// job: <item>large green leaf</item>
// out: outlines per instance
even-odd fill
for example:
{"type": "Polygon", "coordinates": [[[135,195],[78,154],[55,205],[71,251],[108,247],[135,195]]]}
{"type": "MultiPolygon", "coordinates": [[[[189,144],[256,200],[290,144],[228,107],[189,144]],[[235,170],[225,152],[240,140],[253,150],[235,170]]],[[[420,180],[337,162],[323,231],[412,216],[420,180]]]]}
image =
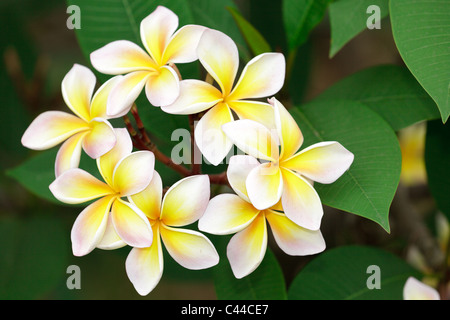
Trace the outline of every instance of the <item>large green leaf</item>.
{"type": "Polygon", "coordinates": [[[447,217],[450,221],[450,198],[448,192],[450,188],[450,128],[449,124],[444,125],[439,121],[430,121],[427,125],[426,143],[425,150],[425,160],[429,187],[430,191],[434,198],[438,207],[447,217]]]}
{"type": "Polygon", "coordinates": [[[337,141],[354,154],[355,158],[353,163],[349,170],[335,182],[329,185],[323,185],[316,183],[315,186],[324,204],[364,217],[376,222],[389,232],[389,209],[398,185],[401,169],[401,153],[397,137],[392,129],[381,117],[364,105],[356,102],[341,100],[334,101],[317,101],[292,109],[291,113],[298,123],[305,137],[303,148],[321,141],[337,141]]]}
{"type": "Polygon", "coordinates": [[[450,31],[449,27],[450,23],[450,1],[443,0],[439,1],[419,0],[390,0],[390,6],[391,20],[394,39],[398,49],[405,63],[412,73],[436,103],[440,111],[443,122],[446,122],[450,114],[450,31]]]}
{"type": "Polygon", "coordinates": [[[390,65],[382,65],[368,68],[343,79],[329,88],[319,96],[315,100],[326,100],[345,99],[363,103],[381,116],[397,131],[420,121],[440,118],[434,102],[406,68],[402,66],[390,65]]]}
{"type": "Polygon", "coordinates": [[[413,276],[420,279],[420,274],[404,261],[391,253],[377,248],[358,246],[347,246],[326,251],[306,265],[292,282],[288,292],[288,299],[293,300],[396,300],[401,300],[404,285],[408,277],[413,276]],[[380,284],[379,289],[372,287],[379,276],[380,284]]]}
{"type": "Polygon", "coordinates": [[[372,5],[377,5],[380,9],[380,18],[383,18],[387,16],[389,12],[389,0],[335,0],[329,7],[331,30],[331,43],[329,56],[332,57],[336,54],[354,37],[367,28],[367,20],[371,17],[372,13],[367,14],[367,9],[372,5]]]}

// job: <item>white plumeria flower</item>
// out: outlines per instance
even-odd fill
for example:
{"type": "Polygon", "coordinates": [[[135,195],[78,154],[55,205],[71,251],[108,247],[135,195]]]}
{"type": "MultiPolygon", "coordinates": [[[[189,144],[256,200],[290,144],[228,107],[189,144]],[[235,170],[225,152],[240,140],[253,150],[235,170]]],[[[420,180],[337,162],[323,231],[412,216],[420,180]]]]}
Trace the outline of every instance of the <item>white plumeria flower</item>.
{"type": "Polygon", "coordinates": [[[315,254],[323,251],[326,246],[320,230],[312,231],[299,226],[286,217],[282,211],[282,207],[278,204],[268,209],[260,210],[254,207],[251,203],[248,196],[245,182],[249,173],[261,164],[255,159],[244,155],[231,156],[227,174],[230,185],[237,194],[221,194],[211,199],[203,217],[199,221],[199,229],[213,234],[221,235],[237,233],[231,239],[227,248],[227,255],[233,272],[236,278],[242,278],[254,271],[261,263],[266,252],[268,235],[266,219],[270,226],[276,242],[285,253],[295,256],[302,256],[315,254]]]}
{"type": "Polygon", "coordinates": [[[116,129],[117,143],[113,149],[104,155],[97,159],[97,166],[105,182],[101,181],[87,172],[78,168],[67,170],[50,185],[50,189],[54,196],[63,203],[76,204],[98,199],[81,212],[74,223],[71,234],[73,252],[75,256],[84,256],[98,246],[110,249],[121,246],[120,240],[113,244],[110,237],[112,231],[107,231],[107,225],[114,227],[114,232],[128,245],[138,247],[146,247],[151,245],[153,237],[151,227],[145,215],[136,207],[121,198],[140,192],[148,186],[154,173],[155,158],[153,153],[149,151],[132,152],[132,142],[126,129],[116,129]],[[108,224],[108,219],[112,219],[112,224],[108,224]],[[104,234],[108,235],[107,239],[103,240],[104,234]]]}
{"type": "Polygon", "coordinates": [[[427,285],[413,277],[409,277],[404,286],[403,291],[403,296],[404,300],[440,300],[440,296],[436,289],[432,288],[432,287],[427,285]]]}
{"type": "Polygon", "coordinates": [[[195,114],[209,109],[197,124],[194,135],[196,143],[204,156],[211,164],[218,165],[226,156],[232,147],[232,143],[224,134],[220,128],[224,124],[234,121],[232,110],[242,119],[250,119],[261,122],[269,126],[273,126],[273,108],[268,104],[253,100],[274,95],[281,89],[284,83],[286,65],[284,56],[280,53],[264,53],[252,59],[245,67],[236,85],[234,85],[239,65],[239,56],[237,47],[233,40],[223,33],[215,30],[208,29],[203,34],[200,40],[197,51],[199,60],[206,70],[220,86],[220,90],[207,82],[196,80],[182,80],[180,86],[180,95],[174,103],[162,108],[165,112],[173,114],[195,114]]]}
{"type": "Polygon", "coordinates": [[[261,210],[269,208],[281,200],[284,211],[287,217],[300,226],[312,230],[319,230],[323,214],[323,210],[320,198],[309,180],[326,184],[334,182],[349,168],[354,159],[354,155],[337,142],[321,142],[297,152],[303,142],[303,136],[297,124],[290,114],[280,102],[274,98],[269,101],[274,107],[276,130],[270,130],[260,123],[250,120],[240,120],[223,125],[223,130],[233,143],[248,155],[265,161],[250,172],[246,180],[246,187],[250,201],[257,208],[261,210]]]}
{"type": "Polygon", "coordinates": [[[93,66],[102,73],[114,75],[127,74],[111,94],[108,104],[108,114],[115,115],[123,115],[127,113],[145,86],[145,93],[150,103],[155,106],[167,105],[173,103],[179,94],[179,77],[176,71],[168,64],[185,63],[197,60],[196,50],[200,36],[206,28],[198,25],[186,25],[175,32],[179,24],[178,16],[170,10],[162,6],[158,6],[155,11],[141,21],[140,28],[141,40],[147,52],[136,44],[127,40],[114,41],[91,53],[90,58],[93,66]]]}
{"type": "Polygon", "coordinates": [[[23,135],[21,142],[25,147],[35,150],[42,150],[49,149],[65,141],[58,152],[55,165],[55,175],[59,176],[66,170],[78,167],[82,149],[93,159],[100,157],[114,147],[116,140],[114,129],[108,121],[110,117],[106,115],[107,97],[116,84],[120,81],[120,76],[115,77],[104,83],[92,97],[96,83],[96,78],[92,71],[81,65],[75,64],[63,79],[61,88],[64,101],[75,115],[60,111],[48,111],[41,114],[32,122],[23,135]]]}
{"type": "Polygon", "coordinates": [[[133,248],[126,260],[126,271],[130,280],[139,294],[146,295],[154,289],[161,279],[163,271],[163,257],[162,244],[163,242],[168,252],[177,263],[188,269],[196,270],[208,268],[217,264],[219,260],[218,254],[210,240],[200,233],[186,229],[178,228],[194,223],[202,216],[208,203],[210,194],[210,183],[207,175],[190,176],[179,181],[168,190],[162,201],[163,185],[160,177],[156,171],[150,184],[144,191],[129,197],[130,201],[145,213],[153,229],[153,244],[145,248],[133,248]]]}

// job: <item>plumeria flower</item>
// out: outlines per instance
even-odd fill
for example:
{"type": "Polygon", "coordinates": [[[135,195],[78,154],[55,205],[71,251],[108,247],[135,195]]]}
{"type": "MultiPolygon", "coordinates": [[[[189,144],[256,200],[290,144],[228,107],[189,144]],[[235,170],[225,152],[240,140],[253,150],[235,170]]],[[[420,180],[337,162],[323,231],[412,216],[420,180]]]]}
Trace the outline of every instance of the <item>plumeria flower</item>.
{"type": "Polygon", "coordinates": [[[276,130],[270,130],[260,123],[250,120],[240,120],[223,125],[224,132],[237,147],[248,155],[265,161],[250,172],[246,180],[246,187],[250,201],[256,208],[261,210],[269,208],[281,200],[282,206],[287,217],[300,226],[312,230],[319,230],[323,212],[321,201],[310,180],[325,184],[331,183],[338,179],[350,166],[354,159],[354,155],[337,142],[321,142],[297,152],[303,142],[303,136],[297,124],[290,114],[280,102],[274,98],[268,101],[274,106],[274,111],[276,130]]]}
{"type": "Polygon", "coordinates": [[[160,177],[156,171],[149,186],[143,191],[129,197],[130,201],[144,212],[153,229],[153,240],[152,245],[145,248],[133,248],[126,260],[126,273],[140,295],[146,295],[154,289],[161,279],[163,271],[163,257],[162,244],[163,242],[168,252],[177,263],[186,268],[194,270],[209,268],[218,263],[219,257],[212,243],[205,236],[198,232],[180,228],[195,222],[202,216],[208,203],[210,194],[210,183],[207,175],[190,176],[179,181],[167,191],[162,201],[163,186],[160,177]]]}
{"type": "Polygon", "coordinates": [[[256,159],[242,155],[231,156],[227,174],[230,185],[237,194],[221,194],[211,199],[203,217],[199,221],[199,229],[213,234],[222,235],[237,233],[231,239],[227,247],[227,255],[234,274],[236,278],[242,278],[254,271],[260,264],[264,257],[267,246],[268,233],[266,220],[270,226],[276,242],[283,251],[289,255],[300,256],[315,254],[321,252],[325,249],[325,242],[320,231],[312,231],[299,226],[286,217],[279,203],[272,207],[264,210],[259,210],[250,202],[246,188],[246,179],[249,173],[260,165],[256,159]]]}
{"type": "Polygon", "coordinates": [[[106,110],[107,98],[112,89],[120,80],[120,76],[114,77],[102,85],[92,98],[96,83],[96,78],[92,71],[81,65],[75,64],[62,81],[62,93],[64,101],[75,115],[60,111],[47,111],[38,116],[30,125],[25,132],[21,141],[24,146],[34,150],[43,150],[51,148],[65,141],[58,152],[55,165],[55,175],[59,176],[66,170],[78,167],[82,149],[92,158],[96,159],[112,149],[116,143],[116,136],[113,128],[107,119],[106,110]]]}
{"type": "Polygon", "coordinates": [[[135,43],[125,40],[114,41],[91,53],[90,58],[93,66],[102,73],[114,75],[127,74],[111,94],[108,104],[108,114],[115,115],[123,115],[127,113],[145,85],[145,93],[150,103],[155,106],[167,105],[173,103],[179,94],[179,77],[176,71],[170,64],[185,63],[197,60],[196,48],[201,35],[206,28],[202,26],[192,25],[186,25],[175,32],[178,27],[179,21],[177,15],[170,10],[162,6],[158,6],[155,11],[141,21],[140,28],[141,40],[147,52],[135,43]]]}
{"type": "Polygon", "coordinates": [[[116,234],[128,245],[138,247],[147,247],[152,243],[153,237],[151,227],[147,218],[139,209],[121,198],[138,193],[147,187],[151,180],[154,173],[155,158],[153,153],[149,151],[142,151],[132,152],[132,142],[126,129],[116,129],[117,143],[113,149],[104,155],[97,159],[97,166],[104,181],[101,181],[89,173],[79,168],[70,169],[61,174],[50,186],[50,190],[56,198],[62,202],[70,204],[78,204],[97,199],[82,211],[75,221],[71,233],[72,246],[74,255],[82,256],[87,254],[100,244],[107,229],[109,215],[116,234]]]}
{"type": "Polygon", "coordinates": [[[194,135],[196,143],[204,156],[211,164],[218,165],[225,157],[232,147],[232,143],[221,130],[221,126],[234,120],[232,110],[242,119],[251,119],[265,124],[269,126],[273,125],[273,109],[269,104],[253,100],[259,98],[271,96],[278,92],[283,86],[285,75],[285,57],[279,53],[264,53],[252,59],[245,67],[236,85],[234,85],[239,65],[239,56],[237,47],[231,38],[219,31],[208,29],[203,34],[200,40],[197,51],[199,60],[206,70],[219,85],[220,90],[207,82],[196,80],[183,80],[180,85],[180,95],[174,103],[162,108],[165,112],[173,114],[194,114],[208,110],[197,124],[194,135]]]}
{"type": "Polygon", "coordinates": [[[403,291],[403,296],[404,300],[440,300],[440,296],[437,290],[429,286],[413,277],[409,277],[404,286],[403,291]]]}

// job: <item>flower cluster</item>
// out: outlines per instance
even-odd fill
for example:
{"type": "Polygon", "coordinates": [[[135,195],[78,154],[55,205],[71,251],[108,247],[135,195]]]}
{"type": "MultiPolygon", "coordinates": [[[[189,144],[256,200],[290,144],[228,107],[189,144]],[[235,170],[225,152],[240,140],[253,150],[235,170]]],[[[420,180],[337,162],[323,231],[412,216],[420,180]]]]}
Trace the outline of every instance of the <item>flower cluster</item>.
{"type": "Polygon", "coordinates": [[[129,245],[132,249],[126,261],[126,273],[140,295],[147,295],[158,284],[163,272],[163,244],[172,258],[187,269],[202,269],[218,264],[219,256],[213,244],[202,232],[218,235],[234,234],[227,247],[227,257],[236,278],[245,277],[258,267],[265,255],[268,239],[267,220],[277,244],[286,254],[302,256],[319,253],[326,248],[320,228],[323,211],[321,201],[313,186],[313,182],[332,183],[348,170],[353,161],[353,154],[336,141],[321,142],[299,151],[303,143],[303,136],[297,124],[282,103],[273,97],[283,87],[285,75],[285,57],[280,53],[264,53],[254,58],[246,65],[237,81],[239,62],[238,48],[231,38],[219,31],[196,25],[187,25],[178,29],[178,17],[167,8],[160,6],[140,23],[140,32],[143,49],[137,44],[123,40],[110,43],[92,53],[90,61],[97,71],[113,76],[94,93],[96,80],[92,70],[75,64],[62,81],[62,94],[65,102],[74,114],[58,111],[44,112],[33,121],[22,137],[22,144],[30,149],[44,150],[61,144],[55,163],[55,179],[49,189],[58,200],[71,204],[91,202],[78,216],[71,231],[72,249],[75,256],[86,255],[96,248],[111,250],[129,245]],[[215,182],[208,175],[195,172],[188,174],[165,191],[161,177],[155,169],[155,150],[147,149],[133,150],[133,140],[129,128],[113,128],[109,120],[127,115],[144,89],[149,103],[167,113],[177,115],[196,115],[199,120],[194,131],[195,143],[207,161],[216,166],[223,161],[234,145],[246,154],[231,157],[226,174],[227,181],[233,192],[216,195],[210,200],[210,184],[215,182]],[[208,74],[206,81],[182,79],[176,64],[193,62],[198,60],[208,74]],[[81,150],[96,161],[100,179],[79,168],[81,150]],[[186,229],[197,221],[199,231],[186,229]]]}

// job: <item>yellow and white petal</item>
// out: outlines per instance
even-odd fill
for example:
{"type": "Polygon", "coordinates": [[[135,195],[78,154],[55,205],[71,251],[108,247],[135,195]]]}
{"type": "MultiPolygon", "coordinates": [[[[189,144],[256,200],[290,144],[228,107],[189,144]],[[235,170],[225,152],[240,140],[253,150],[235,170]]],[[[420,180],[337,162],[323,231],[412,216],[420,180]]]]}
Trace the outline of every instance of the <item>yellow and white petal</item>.
{"type": "Polygon", "coordinates": [[[49,187],[55,198],[62,202],[70,204],[76,204],[85,202],[99,198],[108,195],[115,193],[108,185],[94,177],[90,173],[78,168],[70,169],[64,172],[53,181],[49,187]]]}
{"type": "Polygon", "coordinates": [[[21,139],[21,144],[30,149],[37,150],[43,150],[51,148],[59,144],[79,132],[89,130],[88,124],[83,120],[69,113],[58,111],[46,111],[35,118],[28,128],[26,130],[21,139]]]}
{"type": "Polygon", "coordinates": [[[295,256],[305,256],[319,253],[325,250],[326,244],[320,230],[312,231],[299,226],[293,222],[282,213],[277,212],[270,210],[266,210],[266,218],[270,226],[276,242],[281,249],[287,254],[295,256]]]}
{"type": "Polygon", "coordinates": [[[182,27],[173,35],[165,49],[162,60],[162,64],[167,64],[168,62],[175,63],[189,63],[194,61],[198,59],[197,53],[197,49],[199,41],[203,33],[207,28],[202,26],[196,25],[186,25],[182,27]]]}
{"type": "Polygon", "coordinates": [[[184,80],[180,82],[180,93],[177,99],[171,104],[166,106],[162,106],[163,111],[170,114],[193,114],[201,112],[214,106],[223,100],[221,92],[213,86],[203,81],[190,79],[188,80],[184,80]]]}
{"type": "Polygon", "coordinates": [[[214,246],[208,238],[202,234],[198,232],[185,229],[172,228],[162,224],[160,229],[162,240],[168,252],[175,261],[185,268],[195,270],[205,269],[216,265],[219,261],[219,256],[214,246]]]}
{"type": "Polygon", "coordinates": [[[97,245],[97,248],[104,250],[114,250],[120,248],[121,248],[127,245],[120,237],[115,230],[111,214],[108,214],[108,218],[103,237],[97,245]]]}
{"type": "Polygon", "coordinates": [[[232,101],[228,101],[228,104],[233,111],[235,111],[239,118],[240,119],[247,119],[252,120],[258,122],[262,124],[266,127],[271,130],[276,130],[275,122],[274,117],[274,109],[272,105],[266,103],[255,101],[237,100],[232,101]]]}
{"type": "Polygon", "coordinates": [[[246,180],[251,170],[252,170],[261,164],[254,157],[245,155],[235,155],[230,158],[229,163],[227,170],[227,177],[231,187],[241,198],[248,202],[250,202],[247,191],[246,184],[246,180]]]}
{"type": "Polygon", "coordinates": [[[123,197],[129,196],[142,191],[148,186],[153,176],[155,163],[155,157],[153,153],[149,151],[137,151],[121,159],[115,168],[113,174],[113,188],[123,197]]]}
{"type": "Polygon", "coordinates": [[[151,226],[149,221],[143,212],[138,208],[132,204],[125,201],[117,197],[112,205],[111,212],[114,228],[118,235],[124,242],[133,247],[145,248],[151,246],[153,239],[153,235],[151,226]]]}
{"type": "Polygon", "coordinates": [[[213,165],[217,165],[221,163],[230,151],[233,145],[232,141],[228,138],[222,130],[222,125],[233,121],[234,119],[230,109],[225,103],[219,103],[208,111],[204,115],[197,124],[194,134],[196,143],[206,160],[213,165]]]}
{"type": "Polygon", "coordinates": [[[259,214],[249,226],[232,237],[227,247],[227,256],[231,266],[234,275],[238,280],[250,274],[259,266],[263,259],[267,248],[267,228],[264,214],[259,214]]]}
{"type": "Polygon", "coordinates": [[[270,163],[264,163],[251,170],[246,180],[246,186],[249,198],[251,202],[257,209],[261,210],[269,208],[278,203],[283,192],[283,178],[279,167],[270,163]]]}
{"type": "Polygon", "coordinates": [[[87,132],[82,132],[74,135],[70,138],[65,141],[62,145],[58,151],[56,158],[55,165],[55,177],[60,176],[64,172],[68,170],[73,168],[77,168],[79,165],[81,154],[82,146],[82,142],[87,132]]]}
{"type": "Polygon", "coordinates": [[[179,22],[178,17],[176,14],[167,8],[159,5],[152,13],[142,20],[140,27],[141,40],[147,50],[155,62],[160,66],[164,65],[162,59],[164,51],[168,44],[172,36],[178,27],[179,22]]]}
{"type": "Polygon", "coordinates": [[[284,106],[277,100],[277,99],[273,98],[268,101],[274,106],[275,123],[280,141],[281,149],[281,153],[280,158],[285,159],[289,158],[291,156],[300,148],[303,143],[304,138],[302,133],[296,122],[284,106]]]}
{"type": "Polygon", "coordinates": [[[427,285],[413,277],[409,277],[404,286],[403,291],[403,300],[440,300],[440,296],[437,290],[427,285]]]}
{"type": "Polygon", "coordinates": [[[199,230],[217,235],[223,235],[232,234],[240,231],[249,226],[260,212],[253,205],[234,194],[220,194],[210,200],[204,215],[199,219],[199,230]]]}
{"type": "Polygon", "coordinates": [[[180,80],[176,71],[172,68],[168,66],[162,66],[158,71],[153,73],[148,79],[145,88],[147,98],[152,105],[158,107],[169,105],[173,103],[178,97],[180,93],[180,80]]]}
{"type": "Polygon", "coordinates": [[[158,224],[156,224],[156,227],[153,227],[153,241],[151,246],[147,248],[133,248],[127,257],[125,265],[127,275],[136,290],[140,295],[144,296],[150,293],[157,285],[162,277],[164,264],[163,261],[163,255],[158,224]]]}
{"type": "Polygon", "coordinates": [[[208,175],[195,175],[183,179],[174,184],[166,193],[163,200],[160,219],[164,222],[165,225],[178,227],[190,224],[198,220],[205,212],[210,196],[210,183],[208,175]]]}
{"type": "Polygon", "coordinates": [[[128,197],[129,201],[139,208],[149,219],[154,220],[159,220],[161,213],[161,207],[163,188],[162,180],[158,172],[155,170],[152,179],[149,185],[142,191],[136,194],[132,195],[128,197]]]}
{"type": "Polygon", "coordinates": [[[320,142],[309,147],[296,154],[292,157],[282,162],[282,166],[295,171],[312,180],[324,184],[334,183],[338,178],[348,170],[354,159],[354,155],[340,144],[341,143],[330,141],[332,142],[320,142]]]}
{"type": "Polygon", "coordinates": [[[197,50],[199,60],[208,73],[214,78],[219,85],[222,91],[224,97],[228,96],[231,92],[239,65],[239,56],[237,47],[233,40],[222,32],[216,30],[208,29],[204,31],[199,43],[197,50]]]}
{"type": "Polygon", "coordinates": [[[264,53],[252,59],[245,67],[240,78],[229,97],[230,100],[253,99],[271,96],[276,94],[283,86],[285,78],[286,62],[283,54],[279,53],[264,53]]]}
{"type": "Polygon", "coordinates": [[[286,216],[299,226],[311,230],[319,230],[323,213],[323,209],[320,198],[314,188],[303,178],[299,175],[289,170],[282,168],[283,183],[284,187],[282,198],[282,205],[286,216]]]}
{"type": "Polygon", "coordinates": [[[90,109],[90,119],[99,118],[107,119],[112,117],[107,115],[107,101],[112,89],[116,86],[123,77],[119,75],[111,78],[107,81],[97,90],[92,99],[90,109]]]}
{"type": "Polygon", "coordinates": [[[89,69],[87,67],[75,64],[72,68],[66,75],[63,80],[61,85],[62,95],[67,106],[80,118],[88,122],[90,120],[90,104],[96,83],[96,78],[93,72],[89,69]]]}
{"type": "Polygon", "coordinates": [[[91,53],[90,58],[93,67],[100,72],[105,74],[116,75],[143,70],[154,70],[157,66],[150,56],[138,45],[128,40],[119,40],[110,43],[91,53]]]}
{"type": "Polygon", "coordinates": [[[115,145],[117,140],[116,138],[115,131],[111,124],[107,120],[100,118],[94,118],[90,123],[91,129],[85,136],[83,140],[83,149],[91,158],[96,159],[100,157],[112,149],[115,145]]]}
{"type": "Polygon", "coordinates": [[[107,101],[107,115],[110,117],[120,117],[126,115],[129,111],[135,101],[141,93],[149,78],[154,72],[144,71],[136,71],[128,74],[122,78],[118,82],[111,91],[107,101]]]}
{"type": "Polygon", "coordinates": [[[273,132],[263,125],[255,121],[245,119],[231,122],[224,124],[222,128],[228,138],[241,150],[245,153],[259,159],[277,162],[279,155],[277,136],[273,134],[273,132]]]}
{"type": "Polygon", "coordinates": [[[111,206],[114,199],[113,195],[112,196],[104,197],[94,202],[84,209],[77,218],[72,228],[71,233],[72,248],[74,256],[83,256],[91,252],[103,238],[111,206]]]}
{"type": "Polygon", "coordinates": [[[115,128],[116,143],[112,149],[97,159],[97,166],[103,178],[108,185],[113,185],[112,180],[114,169],[121,159],[130,154],[131,154],[133,147],[132,141],[127,129],[123,128],[115,128]]]}

